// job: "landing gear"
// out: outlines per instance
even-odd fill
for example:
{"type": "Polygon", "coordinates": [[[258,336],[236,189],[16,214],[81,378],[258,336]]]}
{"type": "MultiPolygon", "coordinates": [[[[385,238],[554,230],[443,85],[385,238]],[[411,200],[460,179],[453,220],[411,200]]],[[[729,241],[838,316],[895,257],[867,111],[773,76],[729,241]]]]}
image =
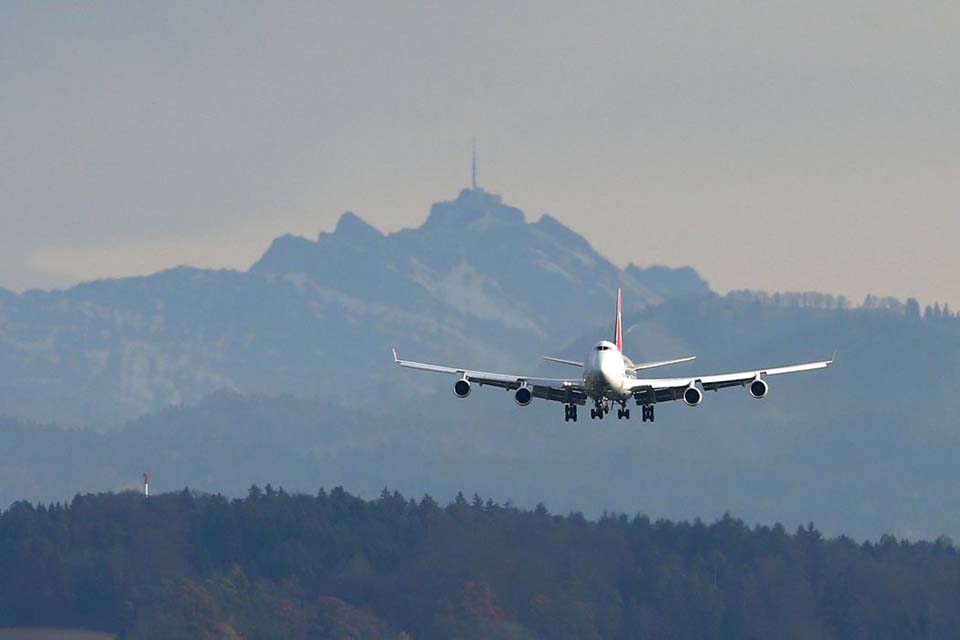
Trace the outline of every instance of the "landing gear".
{"type": "Polygon", "coordinates": [[[617,415],[618,419],[630,419],[630,410],[626,408],[626,402],[622,400],[620,409],[618,409],[617,415]]]}
{"type": "Polygon", "coordinates": [[[642,422],[648,422],[646,421],[654,422],[654,404],[646,404],[642,406],[642,422]]]}
{"type": "Polygon", "coordinates": [[[591,419],[603,419],[605,412],[609,411],[609,407],[604,406],[601,402],[597,401],[595,404],[595,408],[591,409],[591,419]]]}
{"type": "Polygon", "coordinates": [[[577,406],[574,404],[566,404],[565,407],[565,422],[572,421],[577,422],[577,406]]]}

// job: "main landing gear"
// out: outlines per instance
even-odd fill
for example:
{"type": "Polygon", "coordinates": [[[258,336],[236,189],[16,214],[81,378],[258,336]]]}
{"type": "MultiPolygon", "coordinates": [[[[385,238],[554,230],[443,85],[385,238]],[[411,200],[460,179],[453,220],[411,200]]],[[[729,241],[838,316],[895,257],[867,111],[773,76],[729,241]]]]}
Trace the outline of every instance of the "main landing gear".
{"type": "Polygon", "coordinates": [[[642,406],[642,422],[648,422],[646,421],[654,422],[655,415],[654,414],[654,404],[646,404],[642,406]]]}
{"type": "MultiPolygon", "coordinates": [[[[596,402],[595,407],[590,409],[590,415],[591,419],[603,419],[604,415],[609,412],[612,402],[596,402]]],[[[654,422],[654,404],[642,404],[641,418],[642,422],[654,422]]],[[[631,411],[627,408],[626,401],[614,401],[619,403],[620,407],[617,411],[617,419],[631,419],[631,411]]],[[[577,421],[577,407],[573,404],[567,404],[565,407],[565,421],[577,421]]]]}
{"type": "Polygon", "coordinates": [[[572,421],[577,422],[577,405],[571,403],[565,405],[565,422],[572,421]]]}
{"type": "Polygon", "coordinates": [[[609,406],[603,404],[598,401],[595,404],[595,408],[591,409],[591,419],[603,419],[604,415],[609,411],[609,406]]]}

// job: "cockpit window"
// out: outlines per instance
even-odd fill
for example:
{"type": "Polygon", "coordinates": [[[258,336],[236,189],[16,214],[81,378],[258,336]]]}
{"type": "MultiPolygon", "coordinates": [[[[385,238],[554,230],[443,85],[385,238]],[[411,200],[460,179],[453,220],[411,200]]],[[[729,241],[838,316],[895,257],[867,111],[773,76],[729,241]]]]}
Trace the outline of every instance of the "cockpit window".
{"type": "Polygon", "coordinates": [[[610,347],[606,345],[600,345],[596,347],[596,350],[599,351],[609,350],[610,347]]]}

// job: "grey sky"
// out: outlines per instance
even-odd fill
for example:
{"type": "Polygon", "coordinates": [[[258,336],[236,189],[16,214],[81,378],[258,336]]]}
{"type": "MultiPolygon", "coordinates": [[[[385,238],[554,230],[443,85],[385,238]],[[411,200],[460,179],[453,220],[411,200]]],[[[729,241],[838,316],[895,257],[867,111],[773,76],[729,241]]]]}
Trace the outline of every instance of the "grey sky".
{"type": "Polygon", "coordinates": [[[960,5],[954,2],[830,1],[797,2],[451,3],[2,3],[0,15],[0,288],[53,287],[104,276],[146,273],[182,263],[245,268],[275,236],[288,231],[314,237],[348,208],[386,231],[420,224],[433,200],[452,198],[468,179],[470,140],[479,138],[482,184],[535,217],[549,210],[617,263],[694,265],[716,288],[815,289],[859,297],[868,292],[960,302],[960,174],[960,5]]]}

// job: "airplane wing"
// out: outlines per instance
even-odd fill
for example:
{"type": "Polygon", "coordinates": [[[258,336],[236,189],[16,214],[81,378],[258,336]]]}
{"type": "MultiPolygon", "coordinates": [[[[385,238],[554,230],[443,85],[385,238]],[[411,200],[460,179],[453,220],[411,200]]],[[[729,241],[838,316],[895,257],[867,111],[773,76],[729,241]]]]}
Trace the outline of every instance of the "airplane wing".
{"type": "Polygon", "coordinates": [[[692,361],[696,359],[696,356],[688,356],[680,358],[667,360],[647,362],[632,365],[625,367],[629,370],[636,371],[660,367],[676,364],[684,363],[692,361]]]}
{"type": "MultiPolygon", "coordinates": [[[[788,366],[733,373],[673,378],[638,378],[631,380],[630,386],[636,399],[644,404],[677,400],[682,399],[684,391],[692,385],[699,385],[706,391],[715,391],[725,388],[739,386],[746,386],[757,380],[762,381],[763,377],[825,368],[833,364],[833,359],[788,366]]],[[[764,396],[766,392],[765,382],[762,386],[764,396]]]]}
{"type": "Polygon", "coordinates": [[[400,359],[394,349],[393,354],[395,364],[402,367],[433,372],[457,375],[473,384],[503,388],[507,390],[516,390],[523,386],[529,387],[534,397],[566,403],[584,404],[586,400],[582,379],[569,378],[560,379],[497,373],[424,363],[400,359]]]}

